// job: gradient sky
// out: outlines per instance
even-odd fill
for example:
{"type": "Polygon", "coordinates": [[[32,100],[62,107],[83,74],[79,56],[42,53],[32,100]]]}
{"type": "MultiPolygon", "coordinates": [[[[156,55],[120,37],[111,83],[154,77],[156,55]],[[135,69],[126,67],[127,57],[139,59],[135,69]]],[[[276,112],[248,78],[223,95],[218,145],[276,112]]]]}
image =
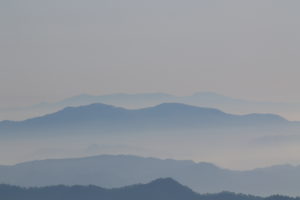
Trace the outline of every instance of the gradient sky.
{"type": "Polygon", "coordinates": [[[185,95],[201,91],[211,91],[234,97],[255,100],[300,102],[299,84],[300,62],[300,1],[295,0],[150,0],[39,0],[0,0],[0,107],[31,105],[43,101],[56,101],[71,96],[83,93],[96,94],[103,94],[121,92],[129,93],[152,92],[165,92],[178,95],[185,95]]]}

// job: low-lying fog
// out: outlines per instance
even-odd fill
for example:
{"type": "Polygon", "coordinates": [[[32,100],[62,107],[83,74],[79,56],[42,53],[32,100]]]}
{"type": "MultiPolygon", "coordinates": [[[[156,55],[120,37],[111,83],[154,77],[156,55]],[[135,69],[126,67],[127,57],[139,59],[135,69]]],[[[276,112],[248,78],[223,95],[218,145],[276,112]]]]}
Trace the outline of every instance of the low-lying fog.
{"type": "Polygon", "coordinates": [[[206,133],[167,133],[146,133],[134,134],[130,136],[118,134],[114,136],[110,135],[92,136],[88,135],[76,136],[61,136],[39,139],[9,139],[0,141],[0,153],[1,161],[0,165],[10,165],[25,161],[50,158],[58,158],[77,157],[104,154],[129,154],[149,157],[166,158],[189,160],[209,162],[224,168],[244,170],[280,164],[299,164],[300,156],[300,137],[292,133],[291,134],[277,133],[273,134],[238,131],[227,132],[223,131],[206,131],[206,133]]]}

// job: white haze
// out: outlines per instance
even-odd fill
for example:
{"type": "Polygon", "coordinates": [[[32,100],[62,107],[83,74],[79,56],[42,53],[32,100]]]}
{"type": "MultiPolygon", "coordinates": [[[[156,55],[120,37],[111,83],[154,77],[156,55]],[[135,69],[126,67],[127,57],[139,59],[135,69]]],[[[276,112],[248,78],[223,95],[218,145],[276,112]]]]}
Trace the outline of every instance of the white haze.
{"type": "Polygon", "coordinates": [[[0,143],[0,153],[1,161],[0,165],[14,164],[25,161],[52,158],[58,158],[79,157],[104,154],[129,154],[149,157],[170,158],[185,160],[189,159],[198,162],[210,162],[224,168],[244,170],[281,164],[292,164],[296,165],[300,164],[299,160],[300,142],[300,137],[296,136],[278,136],[279,133],[274,134],[259,132],[255,133],[239,130],[222,130],[220,131],[205,131],[201,133],[190,134],[176,133],[143,133],[123,136],[118,134],[114,136],[109,135],[95,136],[74,136],[54,137],[42,139],[18,140],[2,140],[0,143]],[[263,137],[260,135],[267,135],[263,137]]]}

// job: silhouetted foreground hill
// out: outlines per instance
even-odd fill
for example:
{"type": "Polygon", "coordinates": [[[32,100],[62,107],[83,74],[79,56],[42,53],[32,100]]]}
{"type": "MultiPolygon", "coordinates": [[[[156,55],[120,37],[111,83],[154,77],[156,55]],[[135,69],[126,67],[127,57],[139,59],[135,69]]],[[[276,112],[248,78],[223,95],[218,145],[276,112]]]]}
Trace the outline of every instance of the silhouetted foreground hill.
{"type": "Polygon", "coordinates": [[[182,185],[170,178],[166,178],[164,179],[158,179],[147,184],[134,185],[115,189],[106,189],[94,186],[62,186],[64,185],[35,188],[23,188],[15,186],[5,185],[0,185],[0,199],[7,200],[97,200],[101,199],[108,200],[299,200],[300,198],[293,198],[285,196],[272,196],[265,198],[254,196],[238,194],[226,192],[215,194],[209,194],[201,195],[194,192],[190,189],[182,185]]]}
{"type": "Polygon", "coordinates": [[[228,114],[216,109],[198,107],[175,103],[166,103],[153,107],[134,110],[130,110],[103,104],[94,104],[86,106],[76,107],[68,107],[55,113],[19,122],[9,121],[4,121],[0,122],[0,130],[1,136],[12,136],[19,132],[18,136],[28,136],[33,134],[40,135],[47,133],[55,134],[80,133],[116,133],[116,132],[129,133],[145,131],[162,131],[195,130],[209,128],[216,129],[230,127],[265,127],[290,126],[292,123],[277,115],[269,114],[260,114],[238,115],[228,114]]]}
{"type": "Polygon", "coordinates": [[[0,166],[0,183],[16,185],[28,187],[33,186],[44,186],[64,184],[65,185],[87,185],[91,184],[107,188],[112,188],[121,187],[138,183],[146,183],[152,180],[163,177],[170,177],[175,179],[197,192],[202,193],[208,192],[213,193],[224,191],[229,191],[264,196],[274,194],[280,194],[296,196],[300,195],[299,187],[300,183],[300,167],[286,166],[277,166],[247,171],[237,171],[222,169],[212,164],[206,163],[196,163],[192,161],[184,161],[167,159],[145,158],[135,156],[115,155],[100,155],[102,156],[68,159],[55,159],[27,162],[11,166],[0,166]]]}

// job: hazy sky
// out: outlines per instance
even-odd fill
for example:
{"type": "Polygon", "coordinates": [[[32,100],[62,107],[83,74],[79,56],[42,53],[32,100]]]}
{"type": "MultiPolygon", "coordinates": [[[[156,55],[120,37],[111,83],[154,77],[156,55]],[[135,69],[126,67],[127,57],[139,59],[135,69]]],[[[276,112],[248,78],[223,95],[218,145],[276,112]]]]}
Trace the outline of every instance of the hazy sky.
{"type": "Polygon", "coordinates": [[[202,91],[211,91],[235,97],[256,100],[289,101],[300,101],[299,85],[300,65],[300,0],[294,0],[159,0],[21,0],[0,0],[0,107],[28,105],[44,101],[54,101],[82,93],[103,94],[121,92],[129,93],[152,92],[165,92],[178,95],[184,95],[202,91]]]}

